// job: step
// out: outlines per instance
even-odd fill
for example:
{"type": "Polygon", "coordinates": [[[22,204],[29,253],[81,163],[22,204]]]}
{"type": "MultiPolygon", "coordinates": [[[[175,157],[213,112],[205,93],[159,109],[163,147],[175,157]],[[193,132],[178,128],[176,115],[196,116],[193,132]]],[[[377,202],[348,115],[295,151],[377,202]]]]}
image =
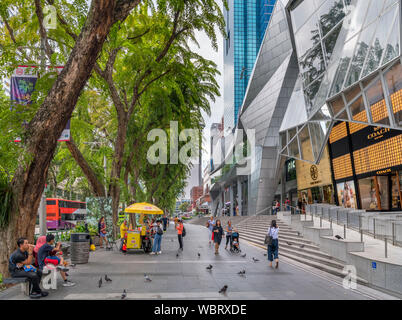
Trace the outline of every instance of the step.
{"type": "MultiPolygon", "coordinates": [[[[342,269],[344,268],[344,264],[335,260],[331,257],[319,251],[313,252],[299,248],[296,250],[284,244],[280,244],[280,248],[279,251],[292,256],[299,257],[317,262],[323,264],[330,266],[334,268],[342,269]]],[[[258,244],[263,246],[263,241],[256,240],[244,238],[244,240],[258,244]]]]}
{"type": "MultiPolygon", "coordinates": [[[[284,233],[280,232],[282,233],[279,233],[279,238],[290,242],[301,243],[311,245],[317,248],[320,248],[314,244],[309,240],[306,239],[302,237],[294,236],[284,233]]],[[[241,234],[245,233],[248,234],[257,235],[265,239],[266,232],[262,232],[246,230],[242,230],[238,229],[239,233],[241,234]]]]}
{"type": "MultiPolygon", "coordinates": [[[[266,233],[268,230],[268,228],[259,227],[255,226],[238,226],[236,227],[239,231],[240,229],[245,230],[249,230],[258,231],[266,233]]],[[[279,226],[279,232],[282,233],[282,232],[292,234],[298,235],[301,233],[299,232],[289,228],[280,228],[279,226]]]]}
{"type": "MultiPolygon", "coordinates": [[[[331,267],[308,259],[305,259],[301,257],[295,256],[285,253],[279,252],[279,256],[283,256],[290,259],[301,263],[315,268],[334,275],[344,278],[345,274],[338,268],[331,267]]],[[[365,285],[369,284],[368,283],[367,281],[358,277],[357,278],[357,283],[365,285]]],[[[263,246],[258,244],[252,243],[255,246],[263,249],[267,249],[263,246]]]]}

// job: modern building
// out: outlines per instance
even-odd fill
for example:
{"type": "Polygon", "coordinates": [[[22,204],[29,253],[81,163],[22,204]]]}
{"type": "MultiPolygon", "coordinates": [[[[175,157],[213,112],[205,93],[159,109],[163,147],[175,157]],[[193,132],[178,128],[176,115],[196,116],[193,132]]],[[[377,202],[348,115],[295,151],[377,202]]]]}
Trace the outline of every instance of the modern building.
{"type": "Polygon", "coordinates": [[[191,189],[190,196],[191,205],[191,209],[195,209],[196,207],[196,202],[203,194],[203,187],[202,185],[200,186],[195,186],[191,189]]]}
{"type": "Polygon", "coordinates": [[[229,10],[224,10],[227,31],[227,37],[224,44],[224,98],[225,136],[236,127],[238,120],[240,108],[242,104],[253,67],[259,50],[264,37],[265,31],[271,17],[276,0],[228,0],[229,10]]]}
{"type": "Polygon", "coordinates": [[[235,129],[255,129],[255,155],[251,157],[253,164],[251,173],[246,177],[234,174],[237,165],[225,165],[218,175],[218,184],[212,184],[211,193],[213,200],[222,198],[221,202],[247,202],[247,214],[251,215],[264,213],[269,209],[276,194],[283,200],[290,195],[294,204],[293,194],[296,186],[298,196],[309,202],[324,202],[369,210],[399,210],[402,206],[402,98],[401,94],[402,74],[400,45],[401,39],[401,0],[277,0],[246,89],[239,113],[239,121],[235,129]],[[296,159],[296,182],[286,180],[288,159],[296,159]],[[246,181],[246,186],[239,188],[239,181],[246,181]],[[247,185],[247,193],[242,193],[247,185]]]}

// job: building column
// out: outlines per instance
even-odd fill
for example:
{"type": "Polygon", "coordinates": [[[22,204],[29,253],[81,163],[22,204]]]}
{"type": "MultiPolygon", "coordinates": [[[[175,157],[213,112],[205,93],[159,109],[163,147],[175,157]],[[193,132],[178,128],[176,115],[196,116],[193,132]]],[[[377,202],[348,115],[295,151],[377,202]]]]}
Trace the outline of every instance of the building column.
{"type": "Polygon", "coordinates": [[[233,188],[233,184],[231,184],[229,188],[230,200],[230,212],[229,216],[233,216],[234,200],[233,188]]]}
{"type": "Polygon", "coordinates": [[[237,182],[237,186],[238,202],[238,212],[239,216],[242,216],[242,184],[240,179],[238,179],[237,182]]]}

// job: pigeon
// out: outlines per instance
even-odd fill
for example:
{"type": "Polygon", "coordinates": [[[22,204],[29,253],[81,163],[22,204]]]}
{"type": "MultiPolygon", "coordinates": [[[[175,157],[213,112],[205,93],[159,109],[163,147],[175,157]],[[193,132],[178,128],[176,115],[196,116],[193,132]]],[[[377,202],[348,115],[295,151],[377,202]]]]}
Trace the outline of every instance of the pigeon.
{"type": "Polygon", "coordinates": [[[121,297],[121,299],[125,299],[127,295],[125,288],[121,297]]]}
{"type": "Polygon", "coordinates": [[[259,260],[253,257],[252,259],[254,262],[258,262],[259,260]]]}
{"type": "Polygon", "coordinates": [[[99,288],[102,286],[102,276],[99,280],[98,284],[99,288]]]}
{"type": "Polygon", "coordinates": [[[304,248],[306,246],[302,244],[301,246],[300,244],[300,248],[304,248]]]}
{"type": "Polygon", "coordinates": [[[246,257],[246,253],[242,255],[240,256],[244,258],[246,257]]]}
{"type": "Polygon", "coordinates": [[[69,266],[73,268],[77,265],[75,264],[70,264],[69,266]]]}
{"type": "Polygon", "coordinates": [[[225,285],[220,289],[219,293],[225,294],[227,290],[228,286],[226,285],[225,285]]]}
{"type": "Polygon", "coordinates": [[[246,272],[244,268],[243,270],[238,272],[239,275],[245,275],[246,272]]]}
{"type": "Polygon", "coordinates": [[[339,240],[343,239],[341,236],[337,235],[335,235],[335,238],[339,240]]]}
{"type": "Polygon", "coordinates": [[[205,268],[208,270],[212,270],[213,266],[211,264],[207,267],[205,268]]]}
{"type": "Polygon", "coordinates": [[[177,259],[179,257],[179,253],[177,253],[176,256],[177,259]]]}
{"type": "Polygon", "coordinates": [[[264,253],[264,256],[267,256],[267,253],[264,253]]]}
{"type": "Polygon", "coordinates": [[[111,282],[113,280],[109,278],[108,277],[105,273],[105,279],[107,282],[111,282]]]}
{"type": "Polygon", "coordinates": [[[292,244],[290,242],[286,242],[287,244],[287,245],[291,246],[292,244]]]}
{"type": "Polygon", "coordinates": [[[198,257],[199,259],[201,255],[199,254],[201,253],[198,253],[198,257]]]}
{"type": "Polygon", "coordinates": [[[300,236],[301,235],[299,231],[297,231],[297,235],[300,236]]]}
{"type": "Polygon", "coordinates": [[[148,275],[144,274],[145,281],[151,282],[152,281],[149,277],[148,275]]]}

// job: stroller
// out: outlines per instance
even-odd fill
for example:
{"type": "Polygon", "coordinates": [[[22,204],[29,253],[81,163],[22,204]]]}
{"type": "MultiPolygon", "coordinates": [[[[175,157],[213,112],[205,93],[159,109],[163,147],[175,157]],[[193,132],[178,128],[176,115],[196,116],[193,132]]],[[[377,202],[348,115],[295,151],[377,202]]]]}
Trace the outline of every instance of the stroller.
{"type": "Polygon", "coordinates": [[[241,251],[239,244],[239,233],[236,231],[235,230],[232,234],[232,241],[231,245],[230,252],[235,253],[240,253],[241,251]]]}

